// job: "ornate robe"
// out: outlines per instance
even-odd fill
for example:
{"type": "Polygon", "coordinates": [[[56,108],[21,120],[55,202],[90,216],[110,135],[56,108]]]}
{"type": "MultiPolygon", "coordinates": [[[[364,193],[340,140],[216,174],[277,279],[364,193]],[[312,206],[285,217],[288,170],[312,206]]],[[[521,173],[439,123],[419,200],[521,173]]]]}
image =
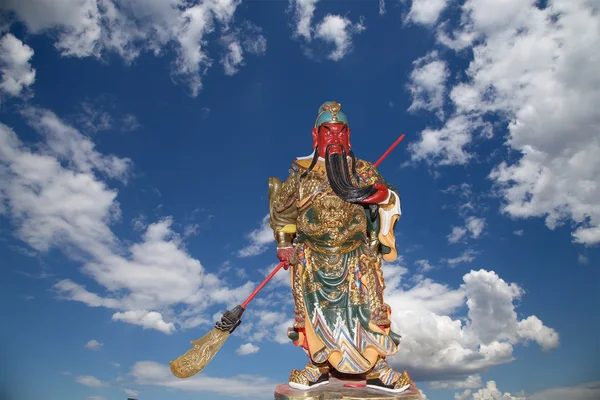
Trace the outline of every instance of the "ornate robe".
{"type": "Polygon", "coordinates": [[[356,158],[356,169],[358,180],[350,173],[354,186],[366,186],[377,182],[385,184],[390,190],[390,195],[379,207],[379,211],[372,216],[369,207],[344,201],[334,193],[328,181],[324,162],[322,158],[309,173],[305,174],[313,156],[295,159],[284,184],[276,178],[269,178],[270,222],[279,248],[295,245],[296,250],[292,258],[290,270],[292,290],[295,302],[295,324],[287,333],[295,344],[304,348],[316,364],[328,361],[339,372],[354,374],[365,373],[373,367],[380,356],[385,357],[397,353],[400,337],[389,330],[391,309],[383,300],[384,281],[381,269],[382,260],[393,261],[396,257],[394,227],[400,216],[400,199],[397,191],[382,178],[371,163],[356,158]]]}

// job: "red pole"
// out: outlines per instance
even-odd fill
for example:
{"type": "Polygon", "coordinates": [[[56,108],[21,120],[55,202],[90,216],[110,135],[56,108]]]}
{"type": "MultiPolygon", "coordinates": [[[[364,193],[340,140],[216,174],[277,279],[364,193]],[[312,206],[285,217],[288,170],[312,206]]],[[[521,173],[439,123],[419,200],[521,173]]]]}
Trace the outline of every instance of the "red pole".
{"type": "MultiPolygon", "coordinates": [[[[250,295],[248,297],[241,306],[245,309],[250,302],[257,294],[266,284],[283,266],[285,262],[281,262],[250,295]]],[[[390,147],[379,159],[374,165],[376,168],[387,156],[403,139],[405,135],[403,133],[390,147]]]]}
{"type": "Polygon", "coordinates": [[[378,160],[373,165],[376,167],[381,163],[396,146],[402,141],[405,136],[403,133],[378,160]]]}
{"type": "Polygon", "coordinates": [[[248,297],[242,304],[242,308],[246,308],[247,305],[256,295],[266,284],[284,265],[284,262],[281,262],[265,279],[248,297]]]}

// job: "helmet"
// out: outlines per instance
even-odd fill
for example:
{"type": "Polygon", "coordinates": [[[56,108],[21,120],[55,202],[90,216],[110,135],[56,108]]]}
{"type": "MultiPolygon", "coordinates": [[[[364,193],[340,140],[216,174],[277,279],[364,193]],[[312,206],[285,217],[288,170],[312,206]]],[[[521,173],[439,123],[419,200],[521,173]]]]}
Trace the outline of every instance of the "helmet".
{"type": "Polygon", "coordinates": [[[314,128],[319,128],[322,124],[327,123],[342,123],[348,125],[348,121],[347,117],[341,110],[341,105],[335,101],[327,101],[319,108],[318,115],[315,121],[314,128]]]}

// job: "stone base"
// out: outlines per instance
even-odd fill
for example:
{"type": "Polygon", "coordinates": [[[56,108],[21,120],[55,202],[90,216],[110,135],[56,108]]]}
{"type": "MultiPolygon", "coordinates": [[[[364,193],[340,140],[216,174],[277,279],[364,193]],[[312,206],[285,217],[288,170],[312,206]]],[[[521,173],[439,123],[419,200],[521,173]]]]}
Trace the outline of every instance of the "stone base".
{"type": "Polygon", "coordinates": [[[345,386],[350,385],[355,386],[366,385],[366,381],[346,380],[341,380],[334,378],[330,378],[329,384],[324,385],[305,391],[293,389],[287,383],[278,385],[275,390],[275,400],[363,400],[367,399],[372,400],[421,400],[422,398],[414,382],[404,393],[397,394],[371,388],[345,386]]]}

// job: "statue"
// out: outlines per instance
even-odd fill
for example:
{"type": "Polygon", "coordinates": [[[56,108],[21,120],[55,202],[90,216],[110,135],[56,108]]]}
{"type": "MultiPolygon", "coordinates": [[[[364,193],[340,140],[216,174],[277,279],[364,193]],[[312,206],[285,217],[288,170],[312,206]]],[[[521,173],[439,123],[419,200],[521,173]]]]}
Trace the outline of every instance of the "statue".
{"type": "Polygon", "coordinates": [[[277,178],[269,178],[270,224],[277,242],[277,256],[285,269],[290,271],[291,286],[295,304],[295,323],[288,330],[288,336],[296,346],[302,347],[310,360],[304,369],[291,371],[288,384],[294,389],[307,390],[329,383],[330,372],[365,376],[367,387],[399,394],[409,388],[411,381],[406,371],[400,373],[392,370],[385,358],[397,353],[401,337],[390,329],[391,308],[384,301],[384,281],[381,269],[382,261],[394,261],[397,256],[394,233],[395,226],[401,214],[399,192],[383,179],[373,164],[355,157],[350,141],[350,127],[339,103],[331,101],[320,106],[312,133],[314,151],[310,156],[297,158],[292,162],[288,177],[283,183],[277,178]]]}

